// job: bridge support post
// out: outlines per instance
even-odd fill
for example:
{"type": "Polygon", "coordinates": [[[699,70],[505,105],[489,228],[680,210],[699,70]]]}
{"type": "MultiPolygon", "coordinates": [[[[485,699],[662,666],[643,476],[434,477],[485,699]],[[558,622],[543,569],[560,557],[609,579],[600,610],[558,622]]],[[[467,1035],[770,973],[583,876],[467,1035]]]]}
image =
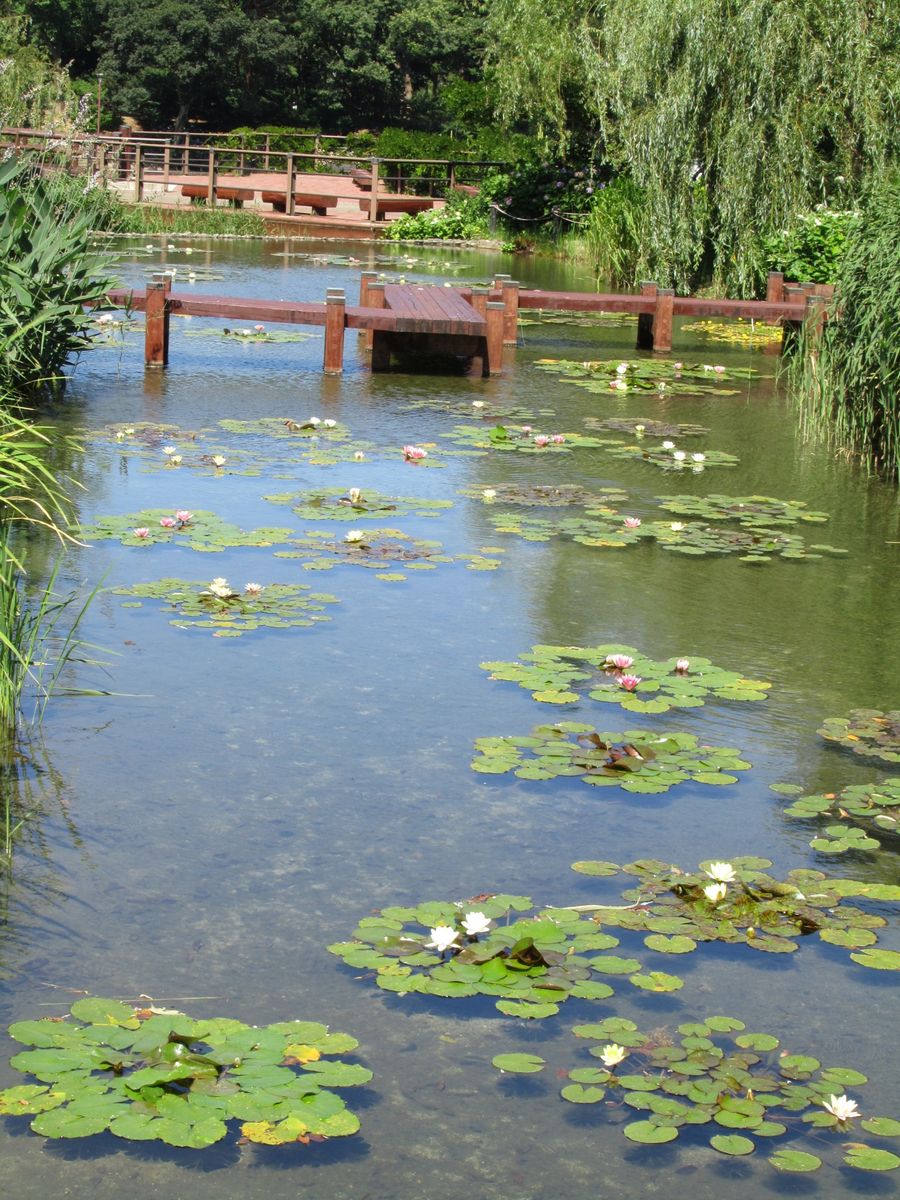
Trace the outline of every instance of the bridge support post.
{"type": "Polygon", "coordinates": [[[766,301],[772,303],[781,303],[784,299],[784,276],[782,272],[770,271],[767,277],[767,284],[766,301]]]}
{"type": "Polygon", "coordinates": [[[518,338],[518,299],[519,285],[517,281],[510,279],[504,279],[501,285],[501,293],[504,306],[504,332],[503,341],[504,345],[516,346],[518,338]]]}
{"type": "Polygon", "coordinates": [[[286,157],[286,172],[285,215],[294,215],[295,170],[294,155],[289,153],[286,157]]]}
{"type": "Polygon", "coordinates": [[[208,163],[207,186],[207,197],[206,201],[208,206],[215,207],[216,203],[217,176],[218,172],[217,167],[217,155],[215,149],[210,148],[209,152],[208,163]]]}
{"type": "MultiPolygon", "coordinates": [[[[653,313],[638,313],[636,349],[641,350],[652,350],[654,345],[653,321],[654,317],[653,313]]],[[[642,281],[640,287],[641,296],[655,301],[658,286],[655,282],[647,281],[642,281]]]]}
{"type": "Polygon", "coordinates": [[[672,348],[672,336],[674,289],[658,289],[656,296],[655,307],[653,318],[652,335],[653,343],[652,348],[656,351],[669,352],[672,348]]]}
{"type": "MultiPolygon", "coordinates": [[[[474,310],[486,319],[487,315],[487,305],[491,289],[484,287],[472,287],[469,302],[474,310]]],[[[486,338],[482,338],[481,342],[482,352],[477,355],[473,355],[469,363],[468,374],[476,377],[480,377],[488,373],[485,369],[487,359],[486,338]]]]}
{"type": "Polygon", "coordinates": [[[344,293],[335,289],[332,293],[326,295],[326,311],[324,357],[324,370],[326,374],[340,374],[343,369],[343,357],[346,303],[344,293]]]}
{"type": "MultiPolygon", "coordinates": [[[[368,307],[375,308],[385,308],[385,284],[372,281],[368,286],[367,297],[368,307]]],[[[366,331],[365,348],[374,354],[375,336],[376,331],[370,328],[366,331]]],[[[385,369],[384,365],[376,368],[373,360],[372,369],[385,369]]]]}
{"type": "Polygon", "coordinates": [[[377,207],[379,184],[379,160],[374,157],[371,161],[371,187],[368,216],[369,221],[373,223],[377,222],[377,207]]]}
{"type": "Polygon", "coordinates": [[[167,367],[169,358],[169,343],[170,315],[168,297],[171,287],[171,278],[155,275],[152,282],[147,286],[145,316],[145,365],[149,367],[167,367]]]}
{"type": "MultiPolygon", "coordinates": [[[[360,277],[360,290],[359,303],[360,307],[369,307],[373,306],[370,296],[370,287],[377,279],[377,272],[371,271],[362,271],[360,277]]],[[[361,329],[357,332],[365,339],[365,346],[367,350],[371,349],[371,330],[361,329]]]]}
{"type": "Polygon", "coordinates": [[[483,374],[492,376],[502,374],[502,360],[505,305],[501,302],[487,301],[486,306],[487,334],[486,339],[487,358],[484,365],[483,374]]]}

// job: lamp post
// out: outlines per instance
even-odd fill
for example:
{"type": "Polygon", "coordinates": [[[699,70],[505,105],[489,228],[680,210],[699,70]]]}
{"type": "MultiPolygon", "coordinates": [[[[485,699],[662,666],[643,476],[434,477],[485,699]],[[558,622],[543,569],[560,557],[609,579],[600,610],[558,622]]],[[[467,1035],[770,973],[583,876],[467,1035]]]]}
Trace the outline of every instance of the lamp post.
{"type": "Polygon", "coordinates": [[[99,134],[101,129],[102,86],[102,72],[97,72],[97,103],[96,126],[96,133],[99,134]]]}

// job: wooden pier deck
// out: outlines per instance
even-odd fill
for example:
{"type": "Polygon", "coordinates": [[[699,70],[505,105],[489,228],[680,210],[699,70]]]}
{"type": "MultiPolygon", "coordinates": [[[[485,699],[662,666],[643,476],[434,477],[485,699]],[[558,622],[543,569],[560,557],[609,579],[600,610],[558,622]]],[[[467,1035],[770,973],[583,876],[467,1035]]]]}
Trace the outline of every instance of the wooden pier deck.
{"type": "Polygon", "coordinates": [[[767,300],[757,301],[674,296],[672,291],[647,282],[639,294],[556,292],[520,288],[516,281],[497,275],[491,287],[462,288],[421,284],[380,283],[374,271],[360,274],[360,305],[347,306],[343,289],[329,290],[324,302],[278,301],[242,297],[172,293],[171,278],[158,274],[144,292],[117,288],[107,293],[106,302],[113,307],[145,312],[145,364],[151,367],[168,365],[170,315],[220,317],[230,321],[321,326],[325,329],[323,370],[327,373],[342,372],[345,329],[355,329],[365,334],[373,371],[389,369],[393,356],[441,355],[467,360],[471,374],[494,375],[501,373],[503,345],[514,346],[518,339],[518,313],[521,308],[564,311],[630,313],[637,315],[637,349],[671,352],[673,316],[742,318],[781,323],[788,338],[805,321],[820,330],[825,317],[825,303],[833,290],[812,284],[787,284],[779,273],[770,273],[767,300]]]}

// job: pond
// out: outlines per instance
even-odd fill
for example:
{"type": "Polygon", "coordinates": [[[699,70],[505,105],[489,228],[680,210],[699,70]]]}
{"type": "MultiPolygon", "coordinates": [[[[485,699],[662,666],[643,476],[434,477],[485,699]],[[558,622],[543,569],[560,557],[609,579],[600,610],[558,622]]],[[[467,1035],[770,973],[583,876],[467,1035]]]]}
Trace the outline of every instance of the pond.
{"type": "MultiPolygon", "coordinates": [[[[802,1177],[774,1169],[763,1136],[754,1155],[716,1152],[709,1140],[744,1128],[672,1122],[680,1136],[664,1146],[630,1142],[622,1128],[649,1115],[611,1086],[599,1103],[567,1103],[568,1071],[601,1066],[571,1027],[621,1017],[662,1047],[682,1039],[677,1027],[724,1014],[779,1039],[780,1052],[864,1073],[868,1084],[827,1089],[854,1097],[865,1117],[897,1115],[895,973],[865,968],[846,945],[804,936],[793,953],[757,953],[742,941],[702,941],[692,953],[672,954],[644,930],[584,921],[619,940],[617,954],[684,983],[648,988],[610,970],[608,998],[574,994],[543,1020],[504,1014],[493,995],[404,994],[377,986],[375,972],[327,951],[384,908],[471,899],[464,911],[484,911],[489,893],[525,895],[541,907],[621,903],[636,877],[573,873],[573,862],[658,860],[684,870],[758,855],[777,880],[799,868],[886,886],[900,882],[895,835],[879,828],[880,845],[834,853],[809,846],[824,824],[789,816],[781,782],[818,795],[884,779],[892,767],[822,739],[822,722],[860,708],[897,709],[897,496],[827,449],[801,441],[792,404],[777,385],[778,355],[676,327],[673,353],[647,389],[639,381],[633,322],[524,321],[501,378],[369,371],[360,342],[350,334],[343,377],[323,377],[321,330],[285,340],[224,335],[221,320],[174,320],[169,371],[144,374],[141,332],[114,330],[77,366],[59,421],[83,441],[84,454],[64,467],[86,485],[77,502],[88,537],[67,562],[69,583],[102,586],[82,629],[107,673],[81,666],[69,682],[113,694],[53,700],[27,782],[32,819],[6,884],[0,946],[0,1023],[62,1014],[84,993],[261,1025],[301,1018],[353,1034],[372,1083],[341,1093],[362,1124],[357,1135],[288,1146],[238,1145],[238,1130],[205,1151],[100,1136],[45,1141],[23,1119],[3,1118],[0,1189],[16,1198],[129,1196],[447,1200],[460,1196],[577,1199],[691,1192],[696,1198],[889,1193],[895,1176],[845,1167],[843,1142],[856,1139],[897,1151],[897,1140],[794,1123],[783,1145],[821,1157],[825,1167],[802,1177]],[[710,786],[715,759],[664,791],[588,786],[574,774],[472,770],[476,740],[522,736],[553,722],[577,722],[641,745],[672,731],[733,752],[740,765],[727,786],[710,786]],[[497,670],[539,645],[592,647],[616,644],[656,661],[688,657],[772,686],[752,701],[706,694],[704,705],[631,712],[609,701],[620,677],[595,665],[567,703],[544,703],[497,670]],[[830,519],[781,526],[804,545],[836,547],[809,558],[672,552],[697,496],[792,499],[830,519]],[[220,602],[243,622],[216,626],[216,597],[196,598],[215,580],[285,589],[260,624],[252,598],[220,602]],[[707,429],[674,435],[688,465],[675,467],[652,421],[707,429]],[[499,1072],[493,1056],[524,1052],[546,1061],[540,1073],[499,1072]],[[511,447],[479,447],[496,416],[515,432],[511,447]],[[570,374],[547,359],[613,364],[570,374]],[[540,488],[589,505],[535,504],[540,488]],[[534,433],[567,438],[532,453],[534,433]],[[405,462],[403,445],[425,447],[427,458],[405,462]]],[[[176,266],[176,289],[315,300],[336,285],[355,298],[360,270],[370,265],[393,278],[482,281],[500,269],[544,287],[591,288],[590,277],[567,265],[432,248],[157,239],[119,245],[121,279],[140,285],[150,270],[176,266]]],[[[878,898],[847,901],[882,918],[877,947],[898,951],[896,904],[878,898]]],[[[0,1088],[23,1080],[7,1063],[14,1042],[0,1058],[0,1088]]],[[[53,559],[53,546],[38,544],[34,564],[53,559]]]]}

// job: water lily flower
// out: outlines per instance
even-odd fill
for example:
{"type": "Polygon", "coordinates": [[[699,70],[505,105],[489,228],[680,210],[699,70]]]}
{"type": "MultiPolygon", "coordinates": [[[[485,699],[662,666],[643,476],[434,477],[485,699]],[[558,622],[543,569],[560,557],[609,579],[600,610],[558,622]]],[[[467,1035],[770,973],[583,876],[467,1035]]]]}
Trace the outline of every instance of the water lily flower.
{"type": "Polygon", "coordinates": [[[472,403],[472,407],[476,409],[482,409],[485,405],[485,401],[475,400],[472,403]]]}
{"type": "Polygon", "coordinates": [[[256,597],[260,595],[264,589],[263,585],[257,582],[249,582],[245,584],[244,591],[248,596],[256,597]]]}
{"type": "Polygon", "coordinates": [[[717,364],[713,369],[718,374],[723,374],[725,371],[725,366],[717,364]]]}
{"type": "Polygon", "coordinates": [[[629,692],[634,692],[642,681],[642,677],[631,675],[623,675],[617,680],[619,687],[629,692]]]}
{"type": "Polygon", "coordinates": [[[564,435],[560,434],[552,435],[551,440],[553,444],[563,444],[566,440],[564,435]]]}
{"type": "Polygon", "coordinates": [[[736,873],[732,864],[728,862],[717,861],[710,863],[705,872],[707,876],[719,883],[723,884],[736,881],[736,873]]]}
{"type": "MultiPolygon", "coordinates": [[[[675,667],[676,671],[683,673],[687,672],[690,667],[690,659],[683,657],[677,659],[675,667]]],[[[714,878],[718,878],[718,876],[713,876],[714,878]]]]}
{"type": "Polygon", "coordinates": [[[616,390],[624,391],[628,391],[628,385],[623,378],[619,378],[614,381],[614,386],[616,390]]]}
{"type": "Polygon", "coordinates": [[[533,430],[533,427],[529,425],[524,425],[520,427],[523,434],[531,434],[533,430]]]}
{"type": "Polygon", "coordinates": [[[116,440],[119,441],[124,440],[125,435],[123,431],[119,430],[120,431],[116,431],[115,436],[116,440]]]}
{"type": "Polygon", "coordinates": [[[706,897],[709,902],[714,905],[724,899],[727,893],[727,885],[723,882],[716,882],[705,886],[703,890],[706,897]]]}
{"type": "Polygon", "coordinates": [[[221,468],[227,461],[225,456],[221,455],[214,455],[212,458],[213,465],[217,468],[221,468]]]}
{"type": "Polygon", "coordinates": [[[713,371],[713,366],[710,364],[703,364],[701,369],[705,372],[713,371]]]}
{"type": "Polygon", "coordinates": [[[827,1101],[823,1101],[823,1107],[840,1122],[846,1122],[857,1118],[861,1116],[856,1102],[851,1099],[844,1093],[842,1096],[831,1095],[827,1101]]]}
{"type": "Polygon", "coordinates": [[[309,426],[317,427],[318,425],[322,423],[320,418],[312,416],[314,417],[309,417],[305,424],[309,426]]]}
{"type": "Polygon", "coordinates": [[[331,429],[336,427],[337,421],[333,419],[325,419],[322,423],[324,428],[331,429]]]}
{"type": "Polygon", "coordinates": [[[678,371],[682,370],[683,366],[682,362],[673,362],[673,370],[678,371]]]}
{"type": "Polygon", "coordinates": [[[211,581],[206,593],[214,596],[218,599],[226,599],[233,598],[236,594],[224,577],[218,577],[211,581]]]}
{"type": "Polygon", "coordinates": [[[182,461],[182,456],[178,454],[174,454],[169,457],[169,461],[171,465],[178,466],[182,461]]]}
{"type": "Polygon", "coordinates": [[[603,1062],[609,1069],[621,1063],[627,1057],[628,1051],[623,1047],[615,1043],[610,1043],[603,1047],[600,1053],[600,1057],[603,1062]]]}
{"type": "Polygon", "coordinates": [[[549,436],[545,435],[535,435],[533,440],[535,445],[540,448],[546,447],[550,442],[549,436]]]}
{"type": "Polygon", "coordinates": [[[175,517],[167,516],[159,519],[159,525],[164,528],[174,528],[177,523],[175,517]]]}
{"type": "Polygon", "coordinates": [[[182,524],[187,524],[193,519],[193,513],[188,510],[178,510],[175,514],[176,520],[182,524]]]}
{"type": "Polygon", "coordinates": [[[634,427],[634,431],[637,437],[642,437],[645,431],[645,425],[641,424],[636,424],[634,427]]]}
{"type": "Polygon", "coordinates": [[[672,522],[670,525],[670,529],[674,532],[681,532],[685,527],[684,523],[680,522],[672,522]]]}
{"type": "Polygon", "coordinates": [[[165,455],[170,456],[177,452],[177,448],[174,446],[165,446],[162,451],[165,455]]]}
{"type": "Polygon", "coordinates": [[[363,530],[358,529],[354,529],[348,531],[345,535],[343,540],[348,543],[353,544],[359,543],[363,541],[365,535],[363,530]]]}
{"type": "Polygon", "coordinates": [[[693,464],[692,467],[692,473],[699,473],[703,472],[705,468],[703,464],[693,464]]]}
{"type": "Polygon", "coordinates": [[[491,927],[491,920],[483,912],[477,911],[466,914],[462,921],[463,928],[468,937],[473,937],[481,933],[485,933],[489,931],[491,927]]]}
{"type": "Polygon", "coordinates": [[[667,384],[663,381],[659,381],[657,391],[662,392],[667,389],[667,384]]]}
{"type": "Polygon", "coordinates": [[[124,432],[127,436],[131,436],[135,434],[135,430],[134,427],[125,427],[124,432]]]}
{"type": "Polygon", "coordinates": [[[616,370],[617,374],[622,375],[626,374],[629,368],[629,364],[626,362],[622,362],[617,366],[616,370]]]}
{"type": "Polygon", "coordinates": [[[260,334],[265,332],[265,324],[257,324],[253,327],[256,333],[260,334]]]}
{"type": "Polygon", "coordinates": [[[442,954],[457,942],[459,936],[459,932],[451,927],[446,925],[440,925],[430,930],[430,936],[431,940],[425,943],[425,948],[434,949],[442,954]]]}
{"type": "Polygon", "coordinates": [[[354,452],[354,460],[359,461],[363,461],[365,457],[364,451],[358,450],[354,452]]]}
{"type": "Polygon", "coordinates": [[[633,663],[633,657],[623,654],[607,655],[604,666],[613,667],[617,670],[627,670],[633,663]]]}
{"type": "Polygon", "coordinates": [[[641,519],[634,516],[628,516],[624,518],[624,525],[626,529],[638,529],[641,525],[641,519]]]}
{"type": "Polygon", "coordinates": [[[349,488],[347,495],[350,502],[354,506],[358,505],[362,494],[361,489],[357,487],[349,488]]]}
{"type": "Polygon", "coordinates": [[[133,529],[133,535],[140,539],[145,539],[149,537],[150,531],[148,527],[139,527],[133,529]]]}
{"type": "Polygon", "coordinates": [[[427,452],[423,447],[407,444],[402,449],[405,461],[418,461],[427,457],[427,452]]]}
{"type": "Polygon", "coordinates": [[[686,452],[679,450],[675,450],[672,455],[673,459],[677,462],[683,462],[686,458],[686,452]]]}
{"type": "Polygon", "coordinates": [[[482,495],[485,501],[492,502],[496,497],[496,490],[492,488],[487,488],[482,490],[482,495]]]}
{"type": "Polygon", "coordinates": [[[700,463],[705,462],[705,454],[701,453],[695,453],[691,456],[693,462],[700,463]]]}
{"type": "Polygon", "coordinates": [[[666,440],[662,442],[662,449],[667,450],[673,450],[675,447],[675,443],[670,440],[666,440]]]}

